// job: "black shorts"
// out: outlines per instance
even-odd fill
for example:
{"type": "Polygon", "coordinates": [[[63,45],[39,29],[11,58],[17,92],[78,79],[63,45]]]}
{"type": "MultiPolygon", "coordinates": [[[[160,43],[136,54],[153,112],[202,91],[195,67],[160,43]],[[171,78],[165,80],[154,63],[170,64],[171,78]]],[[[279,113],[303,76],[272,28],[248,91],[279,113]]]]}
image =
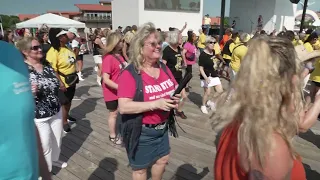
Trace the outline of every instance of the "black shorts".
{"type": "Polygon", "coordinates": [[[109,101],[105,102],[106,106],[108,110],[113,111],[117,110],[118,106],[118,100],[113,100],[115,101],[109,101]]]}
{"type": "Polygon", "coordinates": [[[76,61],[83,61],[83,54],[81,55],[79,55],[76,57],[76,61]]]}
{"type": "Polygon", "coordinates": [[[58,96],[58,97],[60,101],[61,105],[65,105],[71,103],[72,100],[75,94],[76,88],[76,86],[71,86],[70,88],[69,86],[65,92],[60,90],[59,89],[58,96]]]}

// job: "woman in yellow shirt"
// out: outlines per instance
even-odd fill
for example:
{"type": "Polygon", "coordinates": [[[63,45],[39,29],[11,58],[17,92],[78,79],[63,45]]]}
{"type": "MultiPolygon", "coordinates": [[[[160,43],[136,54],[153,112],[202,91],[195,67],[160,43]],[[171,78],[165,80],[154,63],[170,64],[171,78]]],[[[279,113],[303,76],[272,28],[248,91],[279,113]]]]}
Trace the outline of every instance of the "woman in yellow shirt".
{"type": "MultiPolygon", "coordinates": [[[[320,88],[320,59],[317,59],[314,65],[315,70],[311,73],[310,78],[311,82],[312,81],[315,86],[312,91],[313,91],[312,94],[315,94],[320,88]]],[[[317,33],[313,33],[309,35],[304,44],[304,46],[308,52],[313,52],[314,50],[314,46],[317,42],[318,41],[318,37],[317,33]]]]}
{"type": "Polygon", "coordinates": [[[75,94],[76,86],[79,80],[76,71],[75,62],[76,58],[74,53],[66,44],[71,40],[67,37],[68,32],[57,28],[51,28],[49,32],[49,36],[52,46],[47,53],[46,58],[47,60],[55,71],[58,78],[60,82],[60,88],[58,96],[62,107],[62,117],[64,125],[63,128],[66,133],[71,131],[68,121],[75,121],[75,119],[68,116],[71,107],[71,103],[73,98],[75,94]]]}

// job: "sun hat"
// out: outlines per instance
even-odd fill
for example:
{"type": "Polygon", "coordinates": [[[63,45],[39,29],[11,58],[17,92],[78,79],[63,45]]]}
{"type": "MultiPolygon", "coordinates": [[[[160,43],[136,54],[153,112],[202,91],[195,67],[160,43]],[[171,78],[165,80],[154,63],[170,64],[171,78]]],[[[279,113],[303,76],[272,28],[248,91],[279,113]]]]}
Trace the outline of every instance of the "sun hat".
{"type": "Polygon", "coordinates": [[[312,52],[308,52],[304,46],[303,45],[299,45],[295,47],[296,55],[297,53],[297,58],[302,62],[303,62],[316,58],[320,58],[320,52],[319,50],[315,50],[312,52]]]}

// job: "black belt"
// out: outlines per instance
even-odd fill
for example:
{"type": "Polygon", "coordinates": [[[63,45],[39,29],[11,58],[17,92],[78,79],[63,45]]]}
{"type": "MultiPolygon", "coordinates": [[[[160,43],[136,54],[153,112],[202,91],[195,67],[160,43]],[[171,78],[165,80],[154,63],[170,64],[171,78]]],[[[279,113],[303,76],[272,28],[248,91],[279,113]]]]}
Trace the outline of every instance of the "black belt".
{"type": "Polygon", "coordinates": [[[166,125],[166,121],[158,124],[143,124],[144,127],[150,128],[154,128],[155,129],[160,127],[166,125]]]}

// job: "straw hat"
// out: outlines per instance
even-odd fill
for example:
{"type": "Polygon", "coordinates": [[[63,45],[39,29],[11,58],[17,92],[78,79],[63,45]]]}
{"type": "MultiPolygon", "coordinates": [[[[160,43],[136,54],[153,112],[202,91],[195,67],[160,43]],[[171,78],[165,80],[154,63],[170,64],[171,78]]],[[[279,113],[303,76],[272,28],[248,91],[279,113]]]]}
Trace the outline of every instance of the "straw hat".
{"type": "Polygon", "coordinates": [[[303,62],[316,58],[320,58],[320,51],[318,50],[316,50],[312,52],[308,52],[304,46],[302,45],[298,45],[300,46],[296,46],[295,49],[297,56],[298,59],[302,62],[303,62]]]}

